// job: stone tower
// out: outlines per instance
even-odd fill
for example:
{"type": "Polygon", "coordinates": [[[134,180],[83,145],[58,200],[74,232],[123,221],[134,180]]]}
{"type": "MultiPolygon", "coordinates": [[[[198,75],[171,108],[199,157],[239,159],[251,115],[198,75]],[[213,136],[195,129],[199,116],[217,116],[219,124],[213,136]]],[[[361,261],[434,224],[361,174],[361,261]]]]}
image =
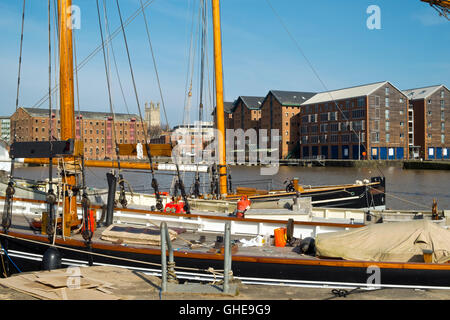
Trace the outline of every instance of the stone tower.
{"type": "Polygon", "coordinates": [[[155,106],[155,103],[151,102],[149,103],[151,104],[145,103],[145,120],[148,126],[148,128],[157,127],[159,128],[161,126],[160,113],[160,105],[159,101],[155,106]]]}

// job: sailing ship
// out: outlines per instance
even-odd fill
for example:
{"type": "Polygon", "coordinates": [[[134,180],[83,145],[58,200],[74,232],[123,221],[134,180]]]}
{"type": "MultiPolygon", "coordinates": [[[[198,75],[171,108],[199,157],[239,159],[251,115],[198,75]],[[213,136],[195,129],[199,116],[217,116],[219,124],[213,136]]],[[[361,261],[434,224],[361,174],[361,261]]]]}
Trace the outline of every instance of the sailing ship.
{"type": "MultiPolygon", "coordinates": [[[[208,281],[215,279],[223,267],[224,255],[221,251],[224,226],[230,224],[234,247],[232,271],[235,277],[249,283],[300,285],[315,283],[335,285],[351,284],[364,286],[367,282],[367,267],[376,267],[382,272],[381,285],[393,286],[397,285],[450,288],[450,264],[426,262],[390,262],[343,260],[338,257],[326,258],[295,252],[299,246],[273,246],[268,242],[275,230],[286,228],[286,237],[293,245],[301,239],[306,240],[324,233],[365,228],[362,224],[260,219],[230,217],[222,213],[205,214],[190,212],[186,194],[182,192],[185,207],[189,214],[162,212],[162,200],[156,180],[152,179],[152,185],[155,189],[156,210],[126,208],[125,197],[119,198],[123,208],[115,207],[116,184],[124,191],[117,176],[113,174],[108,175],[109,190],[107,207],[97,205],[90,202],[84,185],[77,182],[77,174],[83,166],[83,145],[74,138],[74,120],[72,30],[67,27],[71,15],[64,9],[71,5],[71,0],[58,0],[59,35],[61,120],[61,141],[43,142],[16,142],[11,146],[12,170],[15,158],[29,157],[31,153],[36,157],[49,158],[50,174],[54,158],[64,159],[64,166],[60,188],[55,192],[53,182],[49,181],[50,187],[44,199],[25,199],[17,197],[14,183],[11,178],[5,191],[2,225],[3,229],[0,234],[4,264],[4,274],[77,265],[115,265],[149,273],[160,274],[161,255],[165,254],[157,240],[161,233],[158,222],[166,222],[171,229],[174,237],[172,244],[178,278],[208,281]],[[41,221],[31,220],[30,203],[40,206],[41,221]],[[260,239],[264,234],[267,246],[242,246],[247,241],[260,239]],[[95,219],[95,212],[104,212],[102,218],[95,219]],[[78,193],[81,202],[75,201],[78,193]]],[[[223,95],[219,0],[212,0],[214,31],[214,48],[218,129],[224,131],[223,110],[223,95]]],[[[225,144],[219,141],[219,157],[218,176],[219,194],[225,196],[227,192],[225,144]]],[[[298,195],[298,190],[276,194],[254,195],[254,199],[298,195]]],[[[152,146],[146,145],[150,170],[154,169],[152,161],[152,146]]],[[[384,188],[384,180],[369,182],[378,184],[384,188]]],[[[321,193],[339,191],[329,187],[321,193]]],[[[362,188],[367,192],[367,186],[357,185],[362,188]]],[[[122,23],[122,31],[125,39],[125,31],[122,23]]],[[[9,175],[14,176],[14,169],[9,175]]]]}

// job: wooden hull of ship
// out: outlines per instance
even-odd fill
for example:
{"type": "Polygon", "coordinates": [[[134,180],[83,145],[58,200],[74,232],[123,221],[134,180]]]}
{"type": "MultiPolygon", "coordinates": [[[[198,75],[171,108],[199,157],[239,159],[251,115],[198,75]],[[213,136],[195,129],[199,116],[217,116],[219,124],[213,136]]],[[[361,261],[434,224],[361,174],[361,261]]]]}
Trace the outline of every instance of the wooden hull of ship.
{"type": "MultiPolygon", "coordinates": [[[[379,268],[380,286],[396,286],[422,288],[450,289],[450,264],[406,263],[348,261],[340,260],[298,258],[289,258],[273,256],[250,256],[237,254],[233,256],[232,265],[233,275],[245,283],[276,284],[297,286],[304,285],[326,285],[332,287],[364,287],[374,282],[368,282],[369,277],[373,274],[374,266],[379,268]]],[[[161,253],[159,249],[139,248],[110,244],[93,244],[92,251],[103,256],[93,256],[93,265],[109,265],[122,267],[151,274],[161,275],[160,267],[148,265],[150,263],[160,264],[161,260],[161,253]]],[[[216,270],[223,269],[223,255],[215,253],[184,252],[174,251],[176,266],[196,269],[177,271],[178,280],[201,281],[211,281],[216,278],[204,270],[212,267],[216,270]]],[[[48,247],[45,237],[39,236],[26,237],[35,241],[42,240],[41,244],[34,242],[32,243],[19,238],[20,234],[10,233],[18,238],[8,238],[8,253],[23,272],[41,270],[42,256],[48,247]]],[[[63,258],[63,267],[88,265],[89,255],[83,241],[71,240],[67,241],[58,248],[63,258]],[[73,251],[68,249],[77,249],[73,251]]],[[[4,244],[5,237],[0,233],[0,238],[4,244]]],[[[10,265],[10,271],[15,272],[14,266],[10,265]]]]}

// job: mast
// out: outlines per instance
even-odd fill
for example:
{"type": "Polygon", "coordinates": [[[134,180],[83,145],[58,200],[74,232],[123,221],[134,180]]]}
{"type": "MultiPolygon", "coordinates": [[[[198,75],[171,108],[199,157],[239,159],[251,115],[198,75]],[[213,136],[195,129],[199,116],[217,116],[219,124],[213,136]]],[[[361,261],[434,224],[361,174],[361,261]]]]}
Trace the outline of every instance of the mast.
{"type": "Polygon", "coordinates": [[[214,53],[215,73],[216,95],[216,119],[218,134],[219,134],[218,141],[219,169],[219,191],[222,196],[226,196],[227,192],[227,180],[226,157],[225,130],[224,112],[223,79],[222,52],[220,14],[220,0],[212,0],[213,25],[214,41],[214,53]]]}
{"type": "MultiPolygon", "coordinates": [[[[73,51],[72,28],[72,17],[71,12],[72,0],[58,0],[59,41],[60,71],[59,77],[60,79],[60,109],[61,131],[61,140],[75,139],[74,95],[73,51]]],[[[66,186],[64,189],[64,224],[63,228],[64,236],[70,236],[72,225],[77,225],[77,212],[76,197],[73,193],[73,189],[76,185],[76,176],[72,169],[75,162],[75,157],[64,157],[65,165],[62,181],[66,186]],[[71,170],[66,172],[68,164],[71,170]]]]}

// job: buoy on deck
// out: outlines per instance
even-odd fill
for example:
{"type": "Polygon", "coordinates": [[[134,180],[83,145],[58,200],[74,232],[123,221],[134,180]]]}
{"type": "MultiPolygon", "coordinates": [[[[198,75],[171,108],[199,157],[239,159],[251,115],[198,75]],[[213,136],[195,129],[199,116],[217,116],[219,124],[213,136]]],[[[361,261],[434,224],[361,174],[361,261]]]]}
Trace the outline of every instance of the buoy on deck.
{"type": "Polygon", "coordinates": [[[60,253],[57,248],[51,247],[44,253],[42,260],[42,269],[45,270],[49,270],[60,269],[62,266],[62,258],[60,253]]]}

